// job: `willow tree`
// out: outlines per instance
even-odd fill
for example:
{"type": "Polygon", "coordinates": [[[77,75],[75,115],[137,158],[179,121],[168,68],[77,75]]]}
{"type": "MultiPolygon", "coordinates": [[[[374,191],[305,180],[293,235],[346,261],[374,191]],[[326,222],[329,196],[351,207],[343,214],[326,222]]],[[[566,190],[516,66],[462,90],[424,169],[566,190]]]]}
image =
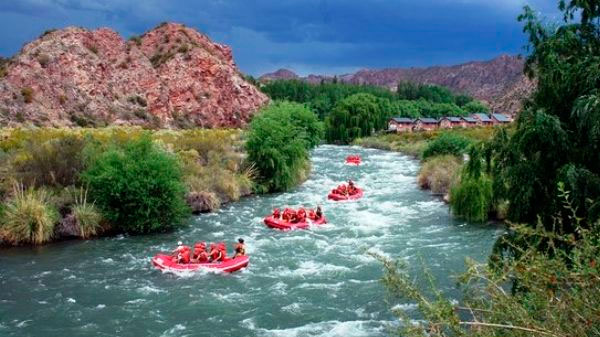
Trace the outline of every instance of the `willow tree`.
{"type": "Polygon", "coordinates": [[[338,102],[334,107],[332,111],[325,121],[326,127],[326,134],[328,142],[346,144],[357,138],[371,135],[376,128],[382,128],[382,122],[385,118],[378,99],[371,94],[359,93],[348,97],[338,102]]]}
{"type": "Polygon", "coordinates": [[[249,128],[246,145],[249,160],[258,171],[258,192],[279,191],[284,191],[296,185],[307,175],[309,167],[308,151],[318,145],[323,133],[322,124],[311,110],[304,105],[290,102],[275,102],[262,110],[260,114],[251,121],[249,128]]]}
{"type": "MultiPolygon", "coordinates": [[[[600,216],[600,32],[598,23],[600,13],[598,1],[575,0],[558,2],[564,20],[558,25],[548,25],[537,18],[532,9],[526,6],[519,20],[525,23],[524,30],[529,36],[529,56],[526,62],[526,73],[538,82],[537,89],[519,116],[516,132],[507,143],[497,142],[495,149],[496,178],[501,181],[498,191],[510,203],[508,213],[510,220],[535,224],[540,216],[547,226],[553,226],[552,216],[563,211],[562,204],[557,196],[559,183],[564,183],[565,188],[571,195],[578,216],[587,219],[587,225],[595,222],[600,216]]],[[[568,232],[573,231],[575,218],[566,216],[562,228],[568,232]]]]}

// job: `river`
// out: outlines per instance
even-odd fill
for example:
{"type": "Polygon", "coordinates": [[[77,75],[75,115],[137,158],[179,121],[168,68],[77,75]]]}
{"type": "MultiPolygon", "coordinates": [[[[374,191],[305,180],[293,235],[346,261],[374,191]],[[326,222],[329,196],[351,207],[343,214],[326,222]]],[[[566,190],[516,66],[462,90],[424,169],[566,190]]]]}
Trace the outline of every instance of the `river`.
{"type": "MultiPolygon", "coordinates": [[[[93,240],[62,242],[36,248],[13,248],[0,250],[0,336],[363,336],[386,336],[394,319],[385,300],[386,291],[380,282],[382,267],[367,251],[407,261],[413,270],[425,264],[435,275],[442,289],[452,296],[458,296],[452,276],[464,270],[464,257],[470,256],[483,262],[502,229],[470,224],[451,218],[447,205],[415,185],[419,162],[400,154],[369,149],[326,145],[312,151],[313,173],[303,185],[287,193],[247,198],[223,208],[217,213],[195,217],[189,226],[170,234],[143,236],[123,236],[93,240]],[[250,261],[248,269],[229,275],[206,273],[180,276],[160,273],[151,266],[150,259],[156,252],[172,250],[179,239],[191,245],[194,241],[227,241],[230,252],[233,242],[239,237],[245,238],[250,261]],[[309,230],[288,232],[272,230],[263,225],[262,218],[275,207],[311,205],[321,204],[330,224],[309,230]],[[339,183],[350,178],[366,190],[364,198],[356,202],[337,203],[326,201],[327,192],[339,183]],[[361,167],[346,166],[342,163],[347,154],[360,154],[365,162],[361,167]]],[[[395,303],[409,312],[415,308],[410,303],[395,303]]]]}

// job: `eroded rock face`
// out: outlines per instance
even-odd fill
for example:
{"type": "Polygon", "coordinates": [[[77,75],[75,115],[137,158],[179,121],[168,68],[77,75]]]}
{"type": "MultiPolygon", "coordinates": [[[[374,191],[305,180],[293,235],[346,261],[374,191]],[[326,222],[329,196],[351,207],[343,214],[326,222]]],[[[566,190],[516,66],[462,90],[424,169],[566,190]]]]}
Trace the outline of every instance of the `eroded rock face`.
{"type": "Polygon", "coordinates": [[[194,126],[213,127],[242,127],[258,109],[268,102],[268,98],[245,80],[234,62],[230,47],[213,42],[203,34],[179,24],[163,24],[141,36],[126,41],[114,31],[104,28],[92,31],[73,27],[47,33],[25,46],[9,63],[0,74],[0,120],[4,126],[29,122],[46,126],[97,126],[109,124],[140,125],[177,128],[194,126]]]}
{"type": "MultiPolygon", "coordinates": [[[[523,73],[525,59],[517,56],[502,55],[494,59],[487,61],[476,61],[453,66],[439,66],[423,68],[398,68],[376,69],[364,69],[351,74],[340,75],[336,78],[342,82],[358,84],[367,84],[387,87],[393,90],[397,87],[398,82],[405,81],[423,84],[433,84],[445,86],[458,93],[466,93],[489,104],[495,112],[515,114],[521,109],[523,99],[528,97],[535,90],[535,83],[529,80],[523,73]]],[[[285,79],[292,77],[288,69],[284,72],[276,72],[260,77],[261,80],[285,79]],[[277,77],[281,73],[286,77],[277,77]]],[[[310,75],[301,79],[311,83],[317,84],[323,81],[330,82],[333,78],[329,76],[310,75]]]]}
{"type": "Polygon", "coordinates": [[[196,192],[192,191],[187,194],[186,199],[188,205],[191,209],[194,214],[210,212],[219,208],[220,204],[218,199],[215,194],[208,192],[196,192]]]}
{"type": "Polygon", "coordinates": [[[76,237],[81,236],[81,230],[76,218],[74,214],[70,213],[63,218],[62,218],[60,222],[56,225],[54,231],[55,237],[61,238],[76,237]]]}

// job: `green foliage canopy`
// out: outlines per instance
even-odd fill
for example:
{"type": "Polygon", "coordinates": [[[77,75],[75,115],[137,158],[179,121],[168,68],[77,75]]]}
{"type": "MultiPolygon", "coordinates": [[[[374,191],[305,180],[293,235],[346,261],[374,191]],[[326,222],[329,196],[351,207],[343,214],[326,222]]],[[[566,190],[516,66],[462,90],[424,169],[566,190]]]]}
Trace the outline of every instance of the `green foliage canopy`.
{"type": "Polygon", "coordinates": [[[327,134],[326,134],[328,142],[338,142],[343,144],[347,144],[356,138],[370,136],[374,130],[382,128],[386,120],[386,116],[380,105],[381,101],[371,94],[359,93],[346,98],[336,104],[330,115],[326,118],[325,122],[327,134]]]}
{"type": "Polygon", "coordinates": [[[287,100],[307,104],[323,121],[338,102],[350,96],[360,93],[368,93],[378,98],[387,100],[390,104],[386,113],[391,116],[415,117],[430,117],[437,118],[443,115],[461,116],[468,114],[461,108],[474,99],[467,95],[456,95],[446,88],[433,85],[420,85],[407,82],[400,82],[396,93],[385,88],[374,86],[343,83],[330,83],[312,84],[297,80],[277,80],[268,82],[261,89],[274,100],[287,100]]]}
{"type": "Polygon", "coordinates": [[[274,102],[263,110],[250,124],[246,146],[249,161],[255,166],[259,174],[259,188],[261,192],[274,191],[284,191],[296,185],[304,176],[308,168],[308,150],[316,146],[322,137],[323,133],[323,125],[309,108],[301,104],[283,101],[285,102],[274,102]]]}
{"type": "MultiPolygon", "coordinates": [[[[537,89],[519,117],[516,133],[506,142],[496,142],[490,151],[495,173],[497,198],[504,198],[509,201],[508,215],[510,220],[535,224],[538,216],[542,216],[545,224],[551,223],[550,216],[562,210],[556,196],[558,183],[564,182],[566,190],[572,193],[574,206],[580,216],[592,222],[600,219],[600,128],[600,30],[597,20],[600,16],[597,1],[559,1],[559,8],[563,11],[564,20],[561,26],[549,26],[537,18],[533,10],[527,6],[519,18],[525,25],[524,30],[529,36],[529,56],[526,63],[526,72],[538,80],[537,89]]],[[[568,232],[575,230],[570,219],[567,217],[562,229],[568,232]]]]}
{"type": "Polygon", "coordinates": [[[82,174],[83,181],[89,185],[90,193],[102,211],[105,218],[109,220],[116,231],[138,234],[167,231],[180,225],[188,212],[184,198],[185,190],[182,180],[182,175],[179,163],[175,155],[171,154],[154,144],[148,134],[137,140],[129,141],[120,146],[115,145],[98,156],[82,174]]]}

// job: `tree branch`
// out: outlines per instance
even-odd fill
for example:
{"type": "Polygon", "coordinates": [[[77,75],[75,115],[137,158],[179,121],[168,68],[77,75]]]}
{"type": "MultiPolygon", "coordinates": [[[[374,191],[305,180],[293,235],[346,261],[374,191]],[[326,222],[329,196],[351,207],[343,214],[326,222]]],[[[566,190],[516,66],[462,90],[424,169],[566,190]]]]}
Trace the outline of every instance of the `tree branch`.
{"type": "Polygon", "coordinates": [[[498,328],[511,329],[526,331],[531,332],[557,337],[563,337],[565,336],[558,335],[545,331],[529,328],[517,326],[500,324],[489,323],[479,322],[461,322],[463,321],[459,322],[460,325],[479,326],[498,328]]]}

